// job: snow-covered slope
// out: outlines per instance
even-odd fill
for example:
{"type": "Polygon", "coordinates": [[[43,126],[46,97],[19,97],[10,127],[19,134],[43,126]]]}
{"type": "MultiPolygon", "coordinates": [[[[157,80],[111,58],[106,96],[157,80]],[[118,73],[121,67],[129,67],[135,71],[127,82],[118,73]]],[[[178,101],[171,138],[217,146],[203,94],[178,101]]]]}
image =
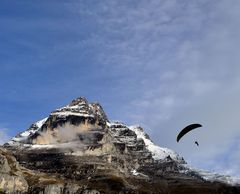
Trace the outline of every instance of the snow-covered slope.
{"type": "Polygon", "coordinates": [[[46,121],[48,118],[49,117],[42,119],[32,124],[29,129],[21,133],[14,137],[8,142],[6,142],[10,145],[19,145],[19,143],[24,142],[33,135],[37,132],[39,131],[42,126],[46,121]]]}
{"type": "Polygon", "coordinates": [[[148,136],[140,126],[130,126],[129,128],[136,133],[137,137],[143,139],[147,149],[151,152],[154,159],[157,160],[163,160],[168,157],[170,156],[172,159],[182,163],[183,161],[183,157],[179,156],[179,154],[170,149],[161,147],[156,145],[152,142],[148,136]]]}

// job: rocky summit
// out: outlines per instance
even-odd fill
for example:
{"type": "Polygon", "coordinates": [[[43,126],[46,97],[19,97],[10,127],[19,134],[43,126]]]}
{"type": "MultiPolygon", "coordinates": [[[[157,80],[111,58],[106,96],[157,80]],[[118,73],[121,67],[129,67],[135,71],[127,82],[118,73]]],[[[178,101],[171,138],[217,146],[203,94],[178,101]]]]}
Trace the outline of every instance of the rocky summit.
{"type": "Polygon", "coordinates": [[[89,103],[86,99],[81,97],[74,100],[69,104],[50,113],[48,117],[33,124],[25,131],[15,136],[0,149],[0,193],[71,194],[122,194],[126,193],[133,194],[153,193],[166,194],[240,194],[240,181],[231,177],[198,170],[189,167],[184,159],[175,152],[169,149],[160,147],[154,144],[149,137],[140,126],[128,126],[123,123],[110,121],[99,103],[89,103]]]}

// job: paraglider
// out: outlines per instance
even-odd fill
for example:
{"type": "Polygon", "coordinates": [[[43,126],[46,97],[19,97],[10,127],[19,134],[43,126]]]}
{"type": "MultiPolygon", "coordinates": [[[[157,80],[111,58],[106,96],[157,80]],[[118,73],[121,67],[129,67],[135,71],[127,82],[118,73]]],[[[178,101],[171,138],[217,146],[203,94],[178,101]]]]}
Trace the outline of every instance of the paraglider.
{"type": "MultiPolygon", "coordinates": [[[[191,124],[187,126],[183,129],[181,130],[177,137],[177,141],[178,143],[180,139],[186,134],[190,131],[200,127],[203,127],[201,126],[203,125],[199,124],[195,123],[197,124],[191,124]]],[[[198,145],[197,146],[199,145],[197,141],[194,143],[198,145]]]]}

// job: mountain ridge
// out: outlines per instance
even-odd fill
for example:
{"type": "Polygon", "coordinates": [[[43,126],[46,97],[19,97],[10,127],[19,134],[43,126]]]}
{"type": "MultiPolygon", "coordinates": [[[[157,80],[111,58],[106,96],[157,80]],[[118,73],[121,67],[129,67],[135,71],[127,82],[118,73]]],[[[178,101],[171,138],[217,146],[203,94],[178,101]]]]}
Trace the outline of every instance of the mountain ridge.
{"type": "MultiPolygon", "coordinates": [[[[184,159],[177,153],[167,148],[163,148],[154,144],[149,137],[140,126],[128,126],[123,123],[110,121],[99,103],[89,103],[86,98],[80,97],[73,100],[70,104],[52,111],[49,116],[31,125],[30,128],[17,135],[4,145],[9,155],[13,155],[19,163],[23,172],[23,177],[28,183],[28,193],[52,193],[51,189],[56,190],[56,193],[81,193],[85,192],[100,193],[169,193],[173,194],[178,193],[197,193],[197,192],[213,194],[224,191],[230,191],[233,193],[240,190],[239,182],[228,176],[220,175],[206,172],[194,169],[188,166],[184,159]],[[54,184],[48,184],[48,176],[54,184]],[[70,190],[73,186],[75,190],[70,190]]],[[[0,188],[7,190],[0,182],[0,188]]]]}

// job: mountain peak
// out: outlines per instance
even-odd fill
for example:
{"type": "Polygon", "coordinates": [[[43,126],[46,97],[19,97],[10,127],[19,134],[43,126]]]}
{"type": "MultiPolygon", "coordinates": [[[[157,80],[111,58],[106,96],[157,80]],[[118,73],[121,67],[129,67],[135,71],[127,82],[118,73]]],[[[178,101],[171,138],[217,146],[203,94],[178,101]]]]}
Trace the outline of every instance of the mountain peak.
{"type": "Polygon", "coordinates": [[[86,98],[84,97],[77,97],[76,99],[72,100],[72,102],[68,105],[70,106],[74,106],[79,105],[77,106],[84,104],[88,104],[88,102],[86,98]]]}
{"type": "Polygon", "coordinates": [[[108,120],[108,119],[102,107],[99,103],[89,103],[85,97],[79,97],[75,99],[71,102],[71,103],[65,106],[60,108],[53,111],[50,115],[55,115],[59,117],[75,116],[80,117],[91,117],[96,119],[102,122],[106,123],[108,120]]]}
{"type": "Polygon", "coordinates": [[[46,144],[44,145],[51,144],[64,143],[68,142],[75,141],[79,135],[79,134],[96,130],[100,131],[105,129],[106,125],[109,121],[102,107],[99,103],[89,103],[86,98],[82,97],[78,97],[69,104],[65,106],[52,111],[48,117],[37,122],[32,124],[30,128],[11,139],[7,144],[13,145],[17,145],[46,144]]]}

